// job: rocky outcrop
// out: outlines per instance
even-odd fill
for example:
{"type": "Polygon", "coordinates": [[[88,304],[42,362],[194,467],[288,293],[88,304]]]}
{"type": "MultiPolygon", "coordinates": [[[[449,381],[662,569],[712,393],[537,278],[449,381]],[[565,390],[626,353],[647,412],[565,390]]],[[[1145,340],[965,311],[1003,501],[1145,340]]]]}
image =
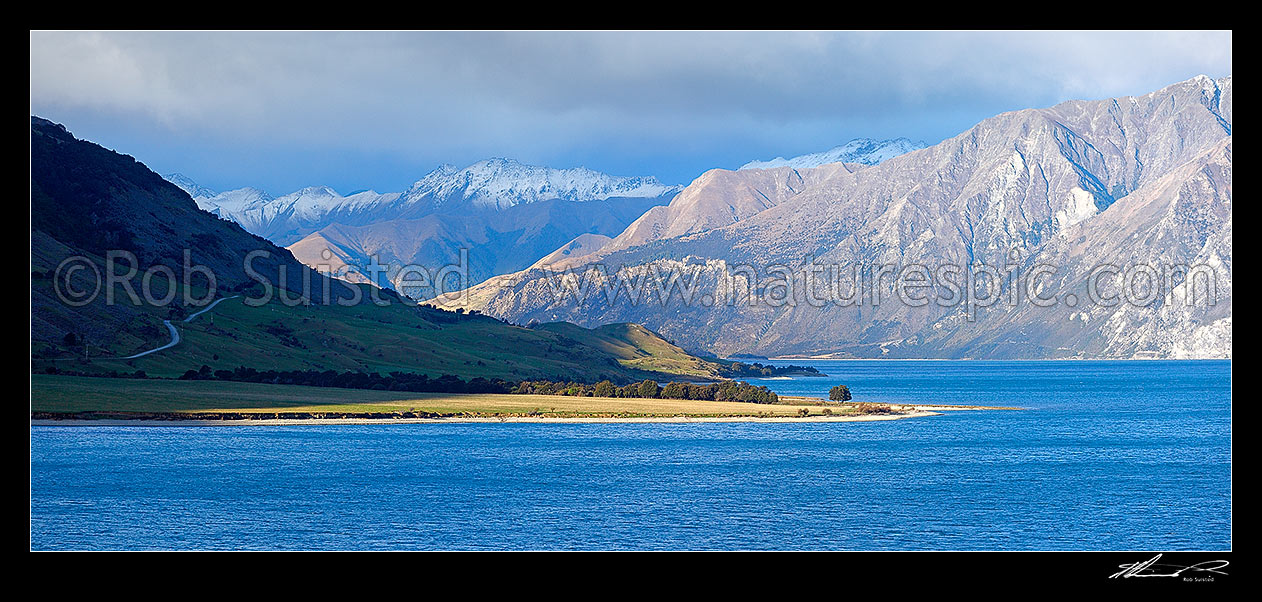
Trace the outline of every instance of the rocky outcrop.
{"type": "MultiPolygon", "coordinates": [[[[1217,357],[1230,356],[1231,144],[1231,77],[1215,80],[1202,76],[1138,97],[1066,102],[1054,107],[1003,113],[935,146],[894,157],[872,167],[833,164],[815,168],[706,172],[665,207],[651,210],[598,251],[554,266],[606,293],[567,295],[555,273],[538,268],[498,278],[470,292],[472,307],[516,322],[567,320],[588,326],[628,321],[641,323],[689,348],[721,354],[831,354],[867,357],[1217,357]],[[1216,303],[1188,306],[1178,276],[1156,302],[1143,306],[1069,305],[1067,296],[1084,303],[1088,278],[1099,263],[1207,266],[1217,277],[1216,303]],[[932,302],[922,305],[900,301],[897,278],[871,281],[857,304],[830,302],[818,307],[806,298],[805,265],[841,271],[828,280],[840,288],[830,301],[844,301],[854,271],[893,265],[896,276],[910,266],[922,266],[932,275],[945,266],[964,270],[956,277],[960,303],[939,303],[950,291],[937,286],[932,302]],[[977,265],[1026,274],[1040,264],[1055,267],[1055,276],[1040,275],[1034,288],[1061,301],[1057,306],[964,303],[962,280],[977,265]],[[613,296],[606,294],[621,268],[623,277],[662,281],[678,273],[677,284],[695,283],[688,302],[681,293],[613,296]],[[744,268],[756,272],[755,303],[731,302],[723,284],[744,268]],[[779,268],[792,272],[790,302],[784,302],[779,268]]],[[[1023,289],[1023,282],[1003,285],[1005,296],[1023,289]]]]}

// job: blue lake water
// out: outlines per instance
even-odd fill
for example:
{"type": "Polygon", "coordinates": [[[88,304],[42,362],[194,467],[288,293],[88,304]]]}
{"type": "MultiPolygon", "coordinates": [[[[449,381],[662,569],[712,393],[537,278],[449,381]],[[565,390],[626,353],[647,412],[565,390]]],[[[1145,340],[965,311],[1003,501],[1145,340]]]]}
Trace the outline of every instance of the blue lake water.
{"type": "Polygon", "coordinates": [[[601,424],[436,424],[351,426],[115,427],[33,427],[31,433],[31,548],[38,549],[816,549],[1226,550],[1231,548],[1231,361],[1053,361],[1043,362],[811,361],[830,377],[758,380],[780,393],[822,395],[835,383],[848,384],[858,401],[1022,406],[1024,411],[956,412],[934,417],[868,423],[601,424]]]}

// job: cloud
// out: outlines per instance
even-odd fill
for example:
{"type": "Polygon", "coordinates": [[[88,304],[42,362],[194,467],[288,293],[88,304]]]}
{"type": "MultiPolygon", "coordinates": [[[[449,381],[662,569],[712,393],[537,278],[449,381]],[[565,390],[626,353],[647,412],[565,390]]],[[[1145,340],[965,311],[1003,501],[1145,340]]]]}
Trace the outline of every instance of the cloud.
{"type": "Polygon", "coordinates": [[[232,32],[31,32],[31,109],[207,146],[325,149],[329,152],[384,153],[420,165],[506,154],[539,163],[588,153],[590,166],[626,172],[617,165],[652,165],[654,156],[691,172],[741,152],[743,159],[818,150],[854,136],[905,136],[937,142],[994,113],[1066,100],[1144,93],[1202,72],[1218,77],[1231,72],[1231,32],[790,32],[442,32],[422,33],[232,32]]]}

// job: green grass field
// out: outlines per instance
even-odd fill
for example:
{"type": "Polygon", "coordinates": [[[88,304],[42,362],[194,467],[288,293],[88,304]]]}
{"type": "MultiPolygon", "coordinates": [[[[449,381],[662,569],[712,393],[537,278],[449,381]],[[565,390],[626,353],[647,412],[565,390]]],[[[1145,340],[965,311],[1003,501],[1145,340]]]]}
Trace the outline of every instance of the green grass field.
{"type": "MultiPolygon", "coordinates": [[[[205,365],[216,371],[244,366],[261,370],[317,370],[418,373],[434,378],[448,373],[466,380],[477,377],[519,380],[568,380],[591,383],[606,379],[620,382],[674,376],[702,379],[721,379],[721,365],[692,355],[638,324],[612,324],[589,330],[569,323],[545,324],[532,329],[512,325],[484,316],[462,315],[392,299],[385,307],[371,302],[367,286],[359,285],[362,301],[355,306],[287,304],[277,297],[263,305],[246,302],[261,297],[261,287],[225,301],[188,323],[182,319],[201,307],[180,308],[131,302],[122,283],[113,286],[115,303],[105,303],[105,292],[83,307],[71,307],[55,296],[53,281],[45,277],[71,250],[42,234],[32,241],[32,372],[43,373],[52,368],[74,373],[132,373],[140,369],[151,376],[175,377],[205,365]],[[163,320],[170,319],[182,336],[177,346],[133,360],[119,359],[166,344],[171,339],[163,320]]],[[[75,290],[93,290],[90,269],[76,273],[75,290]]],[[[153,280],[159,297],[169,286],[179,293],[185,288],[181,281],[169,282],[160,277],[153,280]]],[[[204,299],[207,292],[195,279],[191,288],[193,299],[204,299]]],[[[93,257],[97,272],[105,271],[103,258],[93,257]]]]}
{"type": "MultiPolygon", "coordinates": [[[[563,334],[552,330],[512,326],[484,316],[462,316],[396,302],[384,308],[367,303],[349,307],[335,305],[289,306],[275,300],[263,306],[248,306],[243,298],[226,300],[191,322],[173,321],[183,340],[175,347],[133,360],[97,357],[46,359],[48,354],[33,348],[33,372],[40,373],[52,365],[64,370],[89,373],[143,371],[152,376],[174,377],[206,364],[215,370],[245,366],[263,370],[319,370],[422,373],[434,378],[449,373],[464,378],[500,378],[511,381],[531,379],[558,379],[592,382],[603,380],[634,380],[656,376],[645,371],[669,371],[674,374],[701,376],[698,371],[680,369],[679,353],[649,333],[635,332],[636,341],[615,348],[613,335],[587,336],[584,328],[563,334]],[[670,357],[660,364],[652,363],[654,350],[670,350],[670,357]],[[614,356],[609,349],[623,352],[614,356]]],[[[115,356],[126,355],[167,343],[166,327],[160,327],[161,334],[127,348],[110,350],[115,356]]]]}
{"type": "Polygon", "coordinates": [[[440,414],[515,415],[537,413],[546,416],[576,417],[590,416],[665,417],[684,415],[699,417],[741,416],[797,416],[803,408],[809,415],[823,415],[826,409],[839,416],[854,411],[844,407],[814,405],[760,404],[679,400],[590,398],[558,396],[490,394],[426,394],[213,381],[144,380],[42,375],[33,375],[31,382],[31,411],[36,412],[77,413],[84,412],[133,412],[156,413],[209,412],[269,413],[282,412],[335,412],[356,413],[427,412],[440,414]]]}
{"type": "Polygon", "coordinates": [[[621,323],[609,324],[592,329],[584,328],[568,322],[556,322],[539,325],[536,329],[554,332],[588,346],[600,349],[616,357],[622,365],[643,370],[713,379],[723,378],[718,365],[714,362],[698,358],[641,325],[632,323],[621,323]]]}

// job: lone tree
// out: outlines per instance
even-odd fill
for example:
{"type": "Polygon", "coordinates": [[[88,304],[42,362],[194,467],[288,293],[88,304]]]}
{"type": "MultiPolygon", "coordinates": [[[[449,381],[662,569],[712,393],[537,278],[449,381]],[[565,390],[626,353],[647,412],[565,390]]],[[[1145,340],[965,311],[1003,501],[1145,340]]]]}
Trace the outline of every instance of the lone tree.
{"type": "Polygon", "coordinates": [[[831,388],[829,394],[829,399],[833,401],[848,401],[852,399],[851,393],[846,385],[838,385],[831,388]]]}

